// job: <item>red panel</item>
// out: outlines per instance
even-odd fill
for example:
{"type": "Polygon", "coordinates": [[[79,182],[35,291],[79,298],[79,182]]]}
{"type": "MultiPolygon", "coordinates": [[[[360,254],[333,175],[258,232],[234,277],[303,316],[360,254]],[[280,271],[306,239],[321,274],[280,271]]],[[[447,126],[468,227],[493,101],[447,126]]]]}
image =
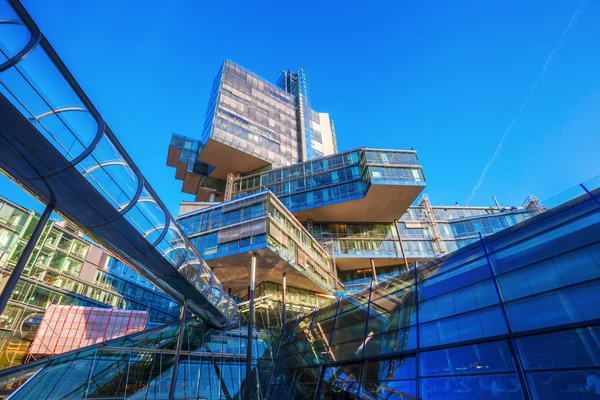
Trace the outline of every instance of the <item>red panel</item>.
{"type": "Polygon", "coordinates": [[[148,321],[148,312],[116,309],[55,305],[50,305],[45,313],[37,333],[29,349],[29,354],[48,355],[57,354],[113,339],[144,330],[148,321]]]}

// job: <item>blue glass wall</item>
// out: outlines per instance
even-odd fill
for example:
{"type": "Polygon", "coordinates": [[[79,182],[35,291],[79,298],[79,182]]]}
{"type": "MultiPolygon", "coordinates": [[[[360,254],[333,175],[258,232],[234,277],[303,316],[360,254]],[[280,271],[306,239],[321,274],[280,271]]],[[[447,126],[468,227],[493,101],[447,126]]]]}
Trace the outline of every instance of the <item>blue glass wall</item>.
{"type": "Polygon", "coordinates": [[[272,379],[271,398],[313,396],[320,398],[489,399],[591,399],[600,396],[600,242],[600,202],[589,193],[470,245],[450,255],[348,298],[341,299],[336,304],[289,323],[277,362],[282,372],[272,379]]]}
{"type": "Polygon", "coordinates": [[[233,198],[241,198],[260,191],[266,188],[275,194],[284,205],[292,212],[362,198],[367,194],[371,184],[425,186],[425,180],[415,152],[409,151],[363,149],[361,148],[312,160],[243,177],[234,183],[233,198]]]}

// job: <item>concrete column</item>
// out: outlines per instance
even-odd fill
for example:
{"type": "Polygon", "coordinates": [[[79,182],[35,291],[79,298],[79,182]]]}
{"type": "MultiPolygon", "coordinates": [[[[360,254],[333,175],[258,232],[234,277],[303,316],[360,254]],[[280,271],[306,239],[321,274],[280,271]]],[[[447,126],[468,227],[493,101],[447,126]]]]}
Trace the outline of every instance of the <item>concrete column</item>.
{"type": "Polygon", "coordinates": [[[14,290],[19,279],[44,229],[54,209],[54,204],[51,203],[47,205],[31,235],[4,288],[0,296],[0,315],[3,313],[9,300],[11,295],[14,290]]]}
{"type": "Polygon", "coordinates": [[[287,321],[286,308],[286,273],[283,273],[282,282],[282,331],[286,332],[285,331],[285,326],[287,321]]]}
{"type": "Polygon", "coordinates": [[[373,281],[376,286],[378,283],[376,271],[374,263],[374,259],[372,258],[370,258],[370,262],[372,270],[373,277],[373,281]]]}
{"type": "Polygon", "coordinates": [[[394,220],[394,225],[396,229],[399,243],[401,252],[405,266],[406,271],[410,270],[403,244],[403,243],[397,220],[394,220]]]}

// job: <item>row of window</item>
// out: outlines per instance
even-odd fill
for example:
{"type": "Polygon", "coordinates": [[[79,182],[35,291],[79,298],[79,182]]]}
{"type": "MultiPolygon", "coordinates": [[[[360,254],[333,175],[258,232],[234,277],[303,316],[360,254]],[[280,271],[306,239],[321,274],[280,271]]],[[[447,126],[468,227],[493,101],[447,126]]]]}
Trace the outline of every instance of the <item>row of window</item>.
{"type": "Polygon", "coordinates": [[[391,151],[379,151],[366,149],[365,154],[368,164],[381,165],[418,165],[418,160],[416,154],[411,152],[391,151]]]}
{"type": "Polygon", "coordinates": [[[228,61],[224,63],[223,78],[220,79],[226,80],[230,77],[236,77],[238,80],[246,82],[248,84],[259,93],[272,97],[282,103],[290,105],[294,105],[294,97],[278,87],[254,74],[234,63],[228,61]]]}
{"type": "MultiPolygon", "coordinates": [[[[454,219],[485,215],[501,212],[500,210],[492,208],[456,208],[458,207],[446,208],[434,207],[433,209],[436,221],[446,221],[450,219],[454,219]]],[[[426,221],[428,220],[424,214],[424,209],[420,206],[411,206],[400,219],[404,221],[426,221]]]]}
{"type": "Polygon", "coordinates": [[[269,141],[266,146],[260,146],[251,141],[248,140],[248,136],[240,137],[242,135],[234,134],[228,132],[229,127],[225,130],[215,125],[214,136],[220,141],[225,143],[246,153],[252,154],[264,160],[270,160],[275,166],[288,165],[297,161],[298,154],[291,148],[280,146],[276,141],[269,141]],[[270,148],[267,148],[268,145],[274,146],[270,148]],[[275,152],[275,148],[279,148],[279,150],[275,152]]]}
{"type": "Polygon", "coordinates": [[[178,224],[188,236],[227,226],[254,219],[266,216],[267,212],[267,201],[265,196],[255,197],[239,200],[236,203],[230,204],[226,207],[221,206],[211,208],[178,220],[178,224]]]}
{"type": "Polygon", "coordinates": [[[527,216],[523,214],[511,214],[513,215],[497,216],[493,216],[459,222],[450,223],[455,237],[462,238],[472,236],[477,236],[480,231],[484,235],[489,235],[504,229],[517,223],[523,221],[527,216]]]}

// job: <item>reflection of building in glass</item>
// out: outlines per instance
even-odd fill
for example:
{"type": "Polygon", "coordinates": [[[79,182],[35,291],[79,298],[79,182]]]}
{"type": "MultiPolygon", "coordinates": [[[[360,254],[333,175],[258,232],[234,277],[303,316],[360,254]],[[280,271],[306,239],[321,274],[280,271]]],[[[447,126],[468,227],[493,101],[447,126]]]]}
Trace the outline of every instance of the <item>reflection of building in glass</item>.
{"type": "MultiPolygon", "coordinates": [[[[88,306],[149,311],[149,324],[162,324],[176,321],[179,313],[179,306],[155,287],[124,264],[112,257],[102,249],[86,240],[75,226],[68,222],[49,221],[14,291],[6,308],[0,317],[0,330],[4,332],[1,339],[0,365],[6,366],[20,363],[40,323],[46,308],[53,304],[80,306],[88,306]]],[[[39,214],[25,209],[5,199],[0,198],[0,289],[4,286],[29,237],[39,218],[39,214]]]]}
{"type": "Polygon", "coordinates": [[[597,325],[600,309],[595,306],[600,300],[600,190],[596,189],[517,225],[470,244],[453,253],[412,270],[290,323],[276,362],[282,369],[271,389],[272,398],[335,398],[349,395],[353,398],[451,399],[457,398],[548,399],[577,397],[592,398],[595,388],[590,385],[590,376],[599,376],[600,330],[597,325]]]}

